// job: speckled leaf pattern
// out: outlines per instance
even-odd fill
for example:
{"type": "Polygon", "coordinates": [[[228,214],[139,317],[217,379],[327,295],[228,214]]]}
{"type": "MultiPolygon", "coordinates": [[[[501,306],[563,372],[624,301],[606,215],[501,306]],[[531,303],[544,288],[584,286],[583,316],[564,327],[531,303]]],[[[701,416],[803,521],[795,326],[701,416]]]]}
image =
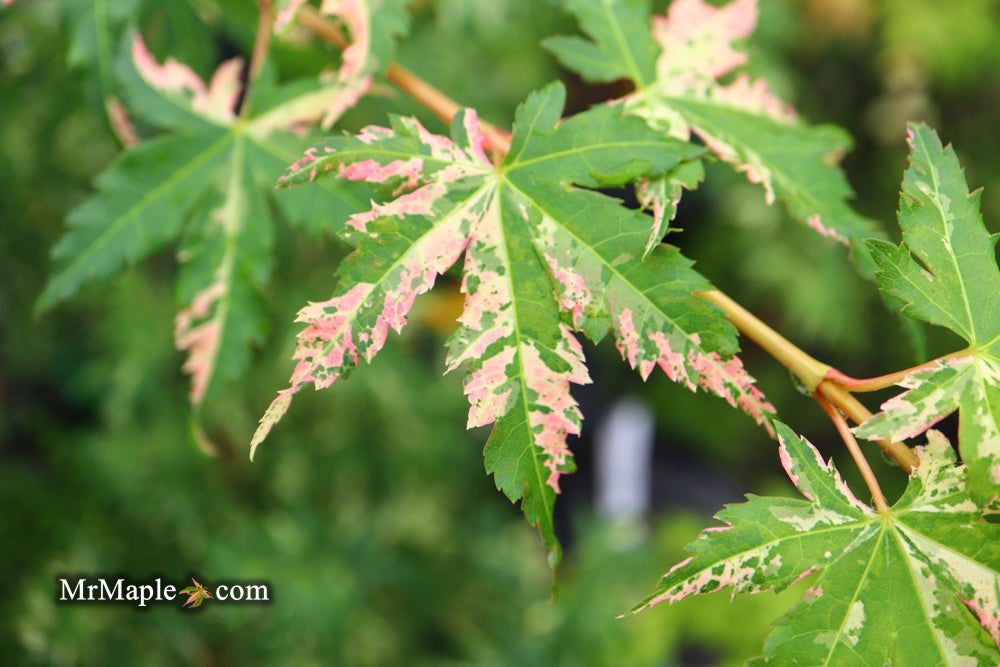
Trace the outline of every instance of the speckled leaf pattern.
{"type": "Polygon", "coordinates": [[[880,413],[856,429],[860,437],[905,439],[917,435],[957,409],[959,413],[959,448],[970,472],[969,486],[974,498],[986,505],[1000,496],[1000,277],[995,254],[996,235],[988,233],[979,210],[980,191],[970,193],[953,148],[943,146],[935,132],[923,124],[909,125],[910,165],[904,175],[898,215],[904,242],[898,246],[882,241],[868,241],[878,267],[877,280],[882,291],[905,302],[902,313],[949,329],[970,343],[965,352],[913,373],[899,383],[908,390],[884,403],[880,413]]]}
{"type": "MultiPolygon", "coordinates": [[[[720,8],[700,0],[674,0],[665,16],[649,17],[648,3],[629,0],[564,0],[564,6],[577,17],[583,30],[593,39],[588,50],[580,38],[557,38],[545,43],[564,64],[590,80],[630,79],[637,89],[623,101],[630,110],[646,119],[651,127],[686,140],[692,132],[700,137],[713,154],[764,187],[767,203],[781,197],[792,216],[830,239],[852,246],[866,272],[866,251],[859,239],[875,235],[871,223],[854,212],[845,201],[853,192],[833,162],[851,146],[846,134],[830,126],[810,127],[797,120],[793,110],[772,94],[765,80],[752,80],[744,73],[732,74],[745,64],[748,58],[735,44],[751,35],[757,24],[757,0],[733,0],[720,8]],[[659,54],[650,75],[648,52],[659,54]]],[[[660,201],[673,201],[680,192],[679,187],[673,196],[663,196],[660,201]]]]}
{"type": "Polygon", "coordinates": [[[581,415],[569,387],[590,381],[574,329],[597,341],[611,333],[623,356],[646,377],[658,366],[677,382],[716,393],[769,427],[772,410],[734,355],[737,350],[735,332],[719,311],[691,293],[711,286],[674,247],[660,246],[642,262],[648,239],[648,217],[589,189],[663,177],[699,155],[702,149],[654,131],[616,105],[599,107],[560,122],[566,94],[559,83],[531,95],[517,110],[511,149],[502,165],[488,161],[475,112],[465,111],[456,118],[450,139],[430,133],[414,119],[395,118],[390,128],[368,127],[355,137],[337,137],[309,151],[281,180],[285,186],[316,180],[327,174],[370,183],[380,196],[370,211],[353,216],[345,226],[344,239],[358,248],[339,270],[340,284],[333,299],[303,308],[298,319],[304,323],[290,387],[279,394],[263,418],[252,444],[255,449],[286,410],[293,394],[309,384],[323,388],[350,372],[361,360],[370,361],[384,343],[389,327],[399,332],[415,297],[431,288],[436,278],[464,255],[461,280],[466,305],[449,343],[448,370],[466,366],[465,392],[470,400],[469,427],[495,424],[484,453],[487,469],[511,501],[521,500],[528,521],[538,526],[547,546],[556,549],[551,513],[561,476],[574,468],[566,437],[580,433],[581,415]]]}
{"type": "MultiPolygon", "coordinates": [[[[288,97],[264,75],[257,78],[254,98],[246,103],[263,112],[237,123],[236,104],[242,92],[240,59],[224,62],[206,83],[184,64],[170,58],[160,63],[150,54],[140,35],[134,34],[127,39],[118,68],[128,107],[138,119],[167,132],[129,149],[97,180],[98,192],[69,215],[69,230],[55,249],[56,268],[37,304],[44,309],[71,295],[87,281],[106,278],[180,237],[178,296],[183,305],[175,321],[175,344],[188,356],[182,367],[191,377],[191,401],[197,406],[227,380],[239,376],[249,362],[248,345],[260,340],[265,329],[265,313],[259,292],[270,275],[272,226],[270,208],[263,193],[303,145],[286,127],[300,128],[303,118],[295,97],[288,97]]],[[[289,221],[317,230],[321,221],[344,217],[362,205],[349,188],[319,189],[304,198],[313,210],[279,195],[273,201],[289,221]]]]}
{"type": "Polygon", "coordinates": [[[1000,526],[983,520],[966,487],[963,466],[957,466],[950,442],[934,430],[929,432],[928,444],[917,450],[921,460],[900,500],[884,516],[859,501],[845,485],[832,463],[824,462],[814,447],[786,426],[777,422],[782,465],[804,499],[748,496],[748,502],[728,506],[716,516],[724,525],[707,529],[687,548],[693,555],[666,573],[656,594],[633,611],[637,611],[664,601],[676,602],[688,596],[730,589],[732,594],[783,589],[806,577],[816,575],[802,601],[777,622],[764,647],[764,657],[754,664],[795,665],[995,665],[1000,659],[1000,526]]]}
{"type": "Polygon", "coordinates": [[[997,237],[988,232],[979,211],[980,191],[970,193],[953,148],[943,146],[935,131],[922,124],[909,125],[910,165],[904,174],[899,206],[899,224],[903,231],[903,243],[898,246],[882,241],[867,242],[879,269],[877,276],[880,289],[905,303],[903,314],[944,327],[963,337],[970,346],[961,354],[910,374],[899,384],[908,390],[883,404],[882,411],[856,429],[864,438],[909,438],[921,433],[956,410],[959,414],[959,447],[969,471],[969,489],[976,500],[987,506],[1000,495],[1000,278],[995,251],[997,237]]]}

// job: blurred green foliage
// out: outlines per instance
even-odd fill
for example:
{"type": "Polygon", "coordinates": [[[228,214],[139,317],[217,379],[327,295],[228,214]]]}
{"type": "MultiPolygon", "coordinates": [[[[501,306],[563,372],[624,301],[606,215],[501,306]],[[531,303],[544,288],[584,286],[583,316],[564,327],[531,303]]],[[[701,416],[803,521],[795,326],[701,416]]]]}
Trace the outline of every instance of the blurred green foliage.
{"type": "MultiPolygon", "coordinates": [[[[593,518],[586,492],[593,471],[585,467],[567,481],[563,525],[570,535],[556,602],[538,538],[482,472],[480,432],[466,432],[460,377],[440,375],[453,282],[418,305],[410,332],[392,339],[374,365],[334,390],[302,397],[253,466],[246,461],[246,444],[257,416],[286,376],[298,306],[326,295],[342,245],[279,230],[280,269],[270,296],[273,331],[249,376],[206,410],[203,433],[193,433],[178,353],[171,347],[173,260],[162,255],[36,320],[30,310],[48,271],[47,255],[68,210],[88,194],[89,182],[118,152],[103,119],[100,97],[114,82],[77,16],[87,3],[23,3],[7,10],[0,25],[0,197],[0,402],[0,540],[6,593],[0,598],[0,662],[7,664],[673,665],[734,664],[757,653],[768,625],[800,591],[736,600],[711,596],[619,621],[612,618],[645,596],[716,507],[745,491],[786,493],[772,444],[750,421],[716,399],[690,393],[658,376],[644,386],[607,345],[588,350],[599,383],[582,398],[590,431],[600,416],[588,411],[625,394],[641,394],[657,414],[658,458],[697,469],[704,487],[723,489],[723,496],[673,496],[642,540],[643,527],[609,524],[593,518]],[[125,606],[57,606],[57,574],[121,574],[137,578],[262,579],[272,582],[274,601],[266,606],[207,604],[195,613],[164,605],[140,612],[125,606]]],[[[752,42],[756,66],[812,121],[834,122],[850,129],[858,146],[844,164],[859,193],[858,208],[895,232],[893,214],[904,157],[901,116],[929,118],[957,148],[974,186],[986,185],[986,221],[1000,219],[1000,149],[996,125],[1000,20],[991,1],[881,3],[784,0],[764,3],[761,30],[752,42]]],[[[789,223],[780,207],[766,208],[759,190],[721,168],[712,168],[705,186],[682,203],[679,232],[671,236],[714,282],[816,355],[858,376],[887,372],[914,362],[896,321],[833,246],[789,223]]],[[[400,60],[495,123],[508,124],[516,101],[551,77],[565,77],[578,101],[600,95],[564,74],[537,42],[572,26],[552,4],[519,0],[442,0],[414,3],[414,33],[401,47],[400,60]]],[[[177,55],[205,75],[220,56],[248,50],[254,17],[251,2],[193,0],[189,3],[114,3],[113,28],[137,14],[156,53],[177,55]]],[[[840,448],[818,410],[794,389],[783,370],[748,344],[744,360],[786,420],[840,460],[840,448]]],[[[427,114],[386,87],[347,116],[345,128],[382,121],[385,111],[427,114]]],[[[293,42],[274,51],[282,70],[300,76],[334,53],[314,44],[293,42]]],[[[902,488],[901,474],[884,465],[877,470],[887,491],[902,488]]],[[[955,341],[931,337],[931,354],[949,351],[955,341]]]]}

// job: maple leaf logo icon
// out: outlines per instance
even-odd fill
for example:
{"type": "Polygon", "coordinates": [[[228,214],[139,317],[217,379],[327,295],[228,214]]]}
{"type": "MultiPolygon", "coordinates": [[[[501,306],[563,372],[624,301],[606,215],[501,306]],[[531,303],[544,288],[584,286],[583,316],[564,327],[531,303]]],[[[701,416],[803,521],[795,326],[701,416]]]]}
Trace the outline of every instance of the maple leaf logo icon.
{"type": "Polygon", "coordinates": [[[192,577],[193,586],[187,587],[179,591],[179,593],[188,595],[188,599],[183,606],[193,608],[198,607],[203,603],[205,599],[212,599],[213,596],[209,593],[205,587],[192,577]]]}

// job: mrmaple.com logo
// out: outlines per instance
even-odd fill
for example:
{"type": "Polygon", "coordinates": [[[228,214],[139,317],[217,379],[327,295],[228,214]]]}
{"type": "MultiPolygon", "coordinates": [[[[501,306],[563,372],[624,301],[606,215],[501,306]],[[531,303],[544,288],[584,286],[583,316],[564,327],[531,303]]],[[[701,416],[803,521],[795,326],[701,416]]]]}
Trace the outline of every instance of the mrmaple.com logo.
{"type": "Polygon", "coordinates": [[[151,582],[139,583],[131,582],[123,577],[72,578],[57,578],[58,598],[59,602],[129,603],[142,609],[151,603],[170,602],[181,599],[185,608],[199,607],[207,600],[216,600],[220,602],[270,602],[270,585],[266,583],[235,583],[206,586],[191,577],[192,584],[182,588],[173,584],[165,584],[162,578],[158,577],[151,582]]]}

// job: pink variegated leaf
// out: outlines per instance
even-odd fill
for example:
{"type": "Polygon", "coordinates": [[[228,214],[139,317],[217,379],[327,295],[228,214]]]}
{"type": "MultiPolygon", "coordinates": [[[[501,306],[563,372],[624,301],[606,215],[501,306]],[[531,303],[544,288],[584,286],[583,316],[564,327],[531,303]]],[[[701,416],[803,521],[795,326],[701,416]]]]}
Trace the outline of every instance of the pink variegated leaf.
{"type": "Polygon", "coordinates": [[[931,430],[927,446],[918,449],[919,463],[902,498],[884,515],[859,502],[845,485],[834,466],[784,424],[777,423],[783,468],[807,500],[750,496],[747,503],[728,506],[717,515],[724,525],[708,529],[687,548],[693,555],[667,571],[657,592],[632,612],[666,601],[676,602],[688,596],[730,589],[732,594],[784,589],[807,577],[816,577],[800,603],[776,623],[764,646],[765,664],[995,664],[1000,642],[1000,526],[982,521],[947,439],[931,430]]]}
{"type": "MultiPolygon", "coordinates": [[[[671,379],[694,391],[699,388],[719,396],[769,430],[775,409],[764,397],[738,359],[735,332],[715,307],[694,295],[694,291],[712,288],[675,246],[661,245],[650,251],[646,215],[624,216],[615,202],[590,191],[572,191],[538,182],[543,172],[552,168],[551,164],[532,162],[532,154],[565,154],[571,139],[587,134],[594,145],[619,141],[603,133],[603,118],[621,117],[618,137],[630,131],[644,137],[652,133],[640,120],[624,116],[617,106],[607,106],[564,121],[557,129],[549,118],[529,117],[525,108],[520,123],[533,127],[532,140],[520,152],[521,167],[513,162],[508,180],[517,195],[516,204],[535,231],[535,246],[549,270],[556,299],[574,327],[598,342],[610,331],[622,357],[646,379],[657,366],[671,379]]],[[[632,165],[645,157],[640,153],[609,150],[603,170],[621,181],[633,180],[633,174],[616,169],[611,161],[628,159],[632,165]]],[[[573,165],[573,182],[592,186],[592,175],[599,167],[594,156],[588,155],[588,161],[573,165]]],[[[666,173],[675,175],[687,161],[666,173]]]]}
{"type": "MultiPolygon", "coordinates": [[[[580,244],[579,254],[610,269],[642,278],[640,283],[629,279],[605,301],[624,296],[626,306],[643,316],[642,336],[652,335],[655,321],[668,327],[667,335],[687,340],[686,357],[674,377],[719,393],[765,422],[768,407],[734,357],[736,333],[719,312],[690,293],[709,286],[674,249],[658,248],[647,266],[641,260],[648,238],[648,218],[607,198],[571,185],[597,188],[665,175],[701,153],[698,148],[652,131],[639,119],[625,116],[621,107],[601,106],[556,126],[565,100],[562,87],[554,84],[530,96],[518,111],[510,153],[501,166],[489,163],[475,113],[465,112],[453,124],[453,140],[432,134],[414,119],[394,118],[391,128],[368,127],[355,137],[337,137],[309,150],[282,178],[282,186],[322,180],[328,175],[370,184],[379,197],[367,212],[354,215],[346,223],[343,237],[358,250],[340,269],[341,284],[333,300],[309,306],[299,314],[307,326],[300,336],[291,386],[278,395],[252,441],[255,448],[287,408],[293,394],[305,385],[327,386],[376,353],[385,342],[387,329],[399,330],[415,297],[431,288],[435,277],[464,254],[462,288],[466,298],[458,329],[449,341],[448,370],[466,367],[465,391],[470,401],[469,427],[495,424],[484,454],[487,469],[511,501],[520,499],[528,521],[538,526],[547,546],[557,549],[551,511],[563,475],[575,469],[567,438],[580,433],[581,415],[569,388],[590,381],[579,344],[569,325],[593,335],[600,324],[566,316],[574,308],[558,287],[562,274],[545,258],[550,244],[580,244]],[[674,272],[678,278],[660,294],[651,285],[674,272]],[[650,266],[666,271],[657,279],[650,266]]],[[[585,281],[580,289],[596,289],[585,281]]]]}
{"type": "Polygon", "coordinates": [[[969,343],[966,350],[908,375],[899,384],[908,390],[884,403],[881,412],[857,428],[858,434],[866,438],[912,438],[955,411],[959,411],[959,447],[970,474],[969,489],[984,508],[1000,501],[1000,274],[995,255],[996,236],[988,232],[979,210],[979,192],[970,193],[954,150],[943,145],[934,131],[921,123],[909,126],[910,165],[904,176],[898,214],[904,242],[900,247],[880,240],[868,243],[879,270],[877,276],[882,291],[906,303],[902,313],[949,329],[969,343]]]}
{"type": "MultiPolygon", "coordinates": [[[[301,150],[302,144],[278,122],[256,122],[262,117],[246,112],[261,110],[265,118],[273,108],[262,94],[243,113],[243,122],[236,124],[236,102],[241,98],[240,59],[227,61],[205,82],[192,69],[170,57],[162,62],[153,56],[138,33],[126,38],[119,67],[129,114],[147,126],[178,131],[137,142],[98,180],[99,192],[70,214],[70,229],[56,249],[57,269],[38,301],[42,309],[74,293],[86,280],[103,279],[181,236],[178,258],[181,265],[178,294],[182,305],[175,324],[176,346],[188,356],[182,367],[192,378],[191,399],[196,407],[222,386],[224,380],[240,376],[249,361],[248,346],[261,340],[265,327],[264,305],[258,293],[269,277],[271,261],[271,208],[264,196],[283,167],[301,150]]],[[[291,222],[348,214],[358,208],[341,200],[350,194],[342,187],[317,189],[298,206],[276,195],[276,204],[291,222]]],[[[274,87],[273,72],[256,78],[254,90],[265,90],[292,107],[303,100],[274,87]]]]}
{"type": "Polygon", "coordinates": [[[154,97],[133,93],[128,100],[138,113],[164,127],[189,128],[201,128],[206,121],[214,125],[228,127],[236,120],[236,106],[242,87],[240,79],[243,63],[242,58],[233,58],[221,64],[207,83],[186,65],[172,58],[168,58],[161,64],[149,51],[141,35],[136,31],[131,38],[131,63],[125,62],[120,69],[127,85],[133,76],[133,70],[158,95],[154,97]]]}
{"type": "MultiPolygon", "coordinates": [[[[622,63],[637,63],[636,67],[617,67],[618,75],[631,79],[637,90],[623,101],[630,111],[643,117],[654,128],[685,140],[693,133],[703,140],[712,153],[763,187],[768,203],[781,197],[794,218],[836,241],[852,246],[863,273],[871,270],[861,238],[874,236],[872,224],[854,212],[846,203],[852,191],[833,163],[850,146],[848,136],[831,127],[808,127],[797,120],[794,111],[771,92],[766,81],[754,80],[739,70],[748,60],[740,44],[755,31],[757,20],[757,0],[735,0],[718,7],[703,0],[674,0],[665,16],[654,16],[650,25],[647,2],[635,0],[606,0],[598,5],[576,0],[563,0],[568,10],[577,15],[583,29],[622,63]],[[659,55],[652,74],[637,56],[648,49],[638,41],[643,40],[659,55]],[[631,35],[628,41],[610,39],[614,35],[631,35]]],[[[581,45],[574,40],[567,49],[561,42],[549,44],[564,63],[587,76],[598,77],[608,65],[577,57],[581,45]]],[[[673,201],[677,197],[664,194],[659,202],[673,201]]]]}
{"type": "MultiPolygon", "coordinates": [[[[359,249],[338,269],[341,285],[333,299],[303,307],[296,320],[308,324],[300,334],[295,357],[297,364],[288,389],[280,393],[264,416],[252,442],[251,455],[288,408],[293,393],[310,384],[320,389],[351,373],[361,359],[369,362],[385,343],[390,328],[400,333],[416,296],[429,290],[437,277],[457,261],[467,244],[471,223],[488,210],[493,193],[482,182],[492,169],[479,143],[463,145],[428,132],[416,119],[398,119],[392,129],[369,128],[356,137],[335,138],[319,149],[311,149],[282,176],[282,183],[293,184],[316,179],[320,173],[334,172],[346,180],[399,184],[398,197],[385,204],[372,203],[372,210],[352,216],[344,233],[359,249]],[[383,154],[406,155],[407,159],[384,159],[383,154]]],[[[474,111],[464,114],[465,137],[477,141],[478,123],[474,111]]]]}

